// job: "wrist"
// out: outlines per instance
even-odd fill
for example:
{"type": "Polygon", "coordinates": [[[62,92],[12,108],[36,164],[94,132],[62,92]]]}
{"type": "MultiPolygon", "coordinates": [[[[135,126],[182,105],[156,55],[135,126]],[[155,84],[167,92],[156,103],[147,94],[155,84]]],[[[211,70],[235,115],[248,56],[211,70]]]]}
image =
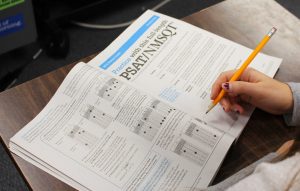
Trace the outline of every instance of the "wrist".
{"type": "Polygon", "coordinates": [[[286,97],[286,104],[285,106],[287,107],[284,107],[284,114],[291,113],[293,112],[294,103],[293,98],[293,94],[291,89],[289,85],[285,83],[283,83],[285,89],[284,93],[285,91],[286,97]]]}

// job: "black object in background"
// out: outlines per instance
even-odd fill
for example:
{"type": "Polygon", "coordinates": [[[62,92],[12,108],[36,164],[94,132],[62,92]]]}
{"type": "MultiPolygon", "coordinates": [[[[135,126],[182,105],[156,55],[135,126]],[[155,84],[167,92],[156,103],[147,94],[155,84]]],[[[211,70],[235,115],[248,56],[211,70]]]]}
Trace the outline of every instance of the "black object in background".
{"type": "Polygon", "coordinates": [[[22,177],[20,175],[9,155],[7,150],[2,146],[3,143],[0,137],[0,154],[1,158],[0,165],[0,170],[1,174],[0,179],[0,191],[25,191],[29,191],[29,189],[26,183],[22,177]]]}
{"type": "MultiPolygon", "coordinates": [[[[29,65],[40,56],[43,51],[43,49],[39,48],[35,54],[34,52],[34,55],[28,59],[29,58],[24,57],[24,61],[25,63],[11,71],[10,71],[0,79],[0,92],[10,88],[10,87],[14,86],[18,79],[20,75],[26,68],[29,65]]],[[[20,50],[15,50],[18,51],[22,51],[20,50]]]]}

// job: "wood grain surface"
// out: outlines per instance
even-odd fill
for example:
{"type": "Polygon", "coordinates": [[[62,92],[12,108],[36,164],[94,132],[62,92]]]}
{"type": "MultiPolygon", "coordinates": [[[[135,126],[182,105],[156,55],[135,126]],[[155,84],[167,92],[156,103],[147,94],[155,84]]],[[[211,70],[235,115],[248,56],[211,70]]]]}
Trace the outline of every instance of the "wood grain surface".
{"type": "MultiPolygon", "coordinates": [[[[271,55],[283,58],[283,63],[275,78],[284,81],[295,81],[300,82],[300,23],[298,19],[274,1],[272,0],[228,0],[182,19],[190,23],[251,48],[254,48],[263,36],[273,25],[279,29],[277,33],[268,44],[263,51],[271,55]]],[[[75,64],[64,67],[6,91],[0,94],[0,134],[7,148],[10,138],[38,114],[49,101],[69,71],[75,64]]],[[[268,153],[277,149],[281,144],[290,139],[295,135],[296,127],[287,127],[284,123],[282,116],[275,116],[256,109],[242,134],[236,143],[232,147],[227,156],[214,182],[215,183],[220,181],[268,153]]],[[[50,191],[55,190],[62,190],[66,191],[74,189],[25,161],[16,155],[12,154],[15,163],[29,186],[34,190],[50,191]]],[[[82,60],[86,62],[94,56],[91,56],[82,60]]]]}

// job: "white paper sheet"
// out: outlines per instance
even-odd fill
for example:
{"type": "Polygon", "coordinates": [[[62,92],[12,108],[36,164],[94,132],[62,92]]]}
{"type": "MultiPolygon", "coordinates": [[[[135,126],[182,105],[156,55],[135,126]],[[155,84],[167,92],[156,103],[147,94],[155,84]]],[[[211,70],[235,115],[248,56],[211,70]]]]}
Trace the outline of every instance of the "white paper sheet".
{"type": "MultiPolygon", "coordinates": [[[[148,11],[136,22],[129,28],[107,48],[93,59],[89,64],[95,68],[99,68],[121,80],[129,83],[136,88],[142,90],[155,97],[168,103],[177,108],[221,130],[229,133],[236,137],[238,137],[248,120],[253,109],[249,109],[248,113],[243,116],[231,113],[224,113],[219,105],[207,115],[205,114],[211,101],[210,94],[212,84],[221,72],[233,69],[237,69],[250,54],[252,50],[243,46],[184,22],[152,11],[148,11]],[[148,26],[147,30],[144,26],[148,26]]],[[[250,66],[272,77],[274,76],[282,60],[268,55],[259,54],[253,61],[250,66]]]]}
{"type": "MultiPolygon", "coordinates": [[[[38,116],[28,124],[11,139],[10,146],[11,151],[45,171],[79,190],[190,190],[207,187],[215,175],[232,143],[239,135],[249,119],[252,109],[245,115],[227,114],[218,108],[208,115],[203,115],[210,101],[209,94],[211,85],[221,71],[237,68],[252,50],[175,19],[148,10],[105,50],[88,64],[81,63],[76,65],[68,75],[51,100],[38,116]]],[[[273,77],[279,66],[280,59],[261,54],[254,61],[252,66],[273,77]]]]}

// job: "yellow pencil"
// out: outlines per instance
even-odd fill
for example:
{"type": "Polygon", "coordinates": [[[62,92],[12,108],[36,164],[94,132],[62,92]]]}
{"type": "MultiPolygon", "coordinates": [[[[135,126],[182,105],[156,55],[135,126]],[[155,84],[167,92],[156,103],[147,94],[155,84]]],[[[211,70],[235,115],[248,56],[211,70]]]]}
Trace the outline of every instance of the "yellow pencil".
{"type": "MultiPolygon", "coordinates": [[[[256,56],[261,50],[277,30],[274,26],[270,31],[262,40],[253,51],[245,61],[241,67],[236,71],[232,77],[229,82],[235,81],[239,79],[239,78],[247,67],[256,56]]],[[[223,88],[216,98],[212,102],[209,106],[208,111],[207,109],[206,114],[211,110],[213,109],[215,105],[217,105],[220,100],[222,99],[225,94],[225,90],[224,92],[223,88]]]]}

